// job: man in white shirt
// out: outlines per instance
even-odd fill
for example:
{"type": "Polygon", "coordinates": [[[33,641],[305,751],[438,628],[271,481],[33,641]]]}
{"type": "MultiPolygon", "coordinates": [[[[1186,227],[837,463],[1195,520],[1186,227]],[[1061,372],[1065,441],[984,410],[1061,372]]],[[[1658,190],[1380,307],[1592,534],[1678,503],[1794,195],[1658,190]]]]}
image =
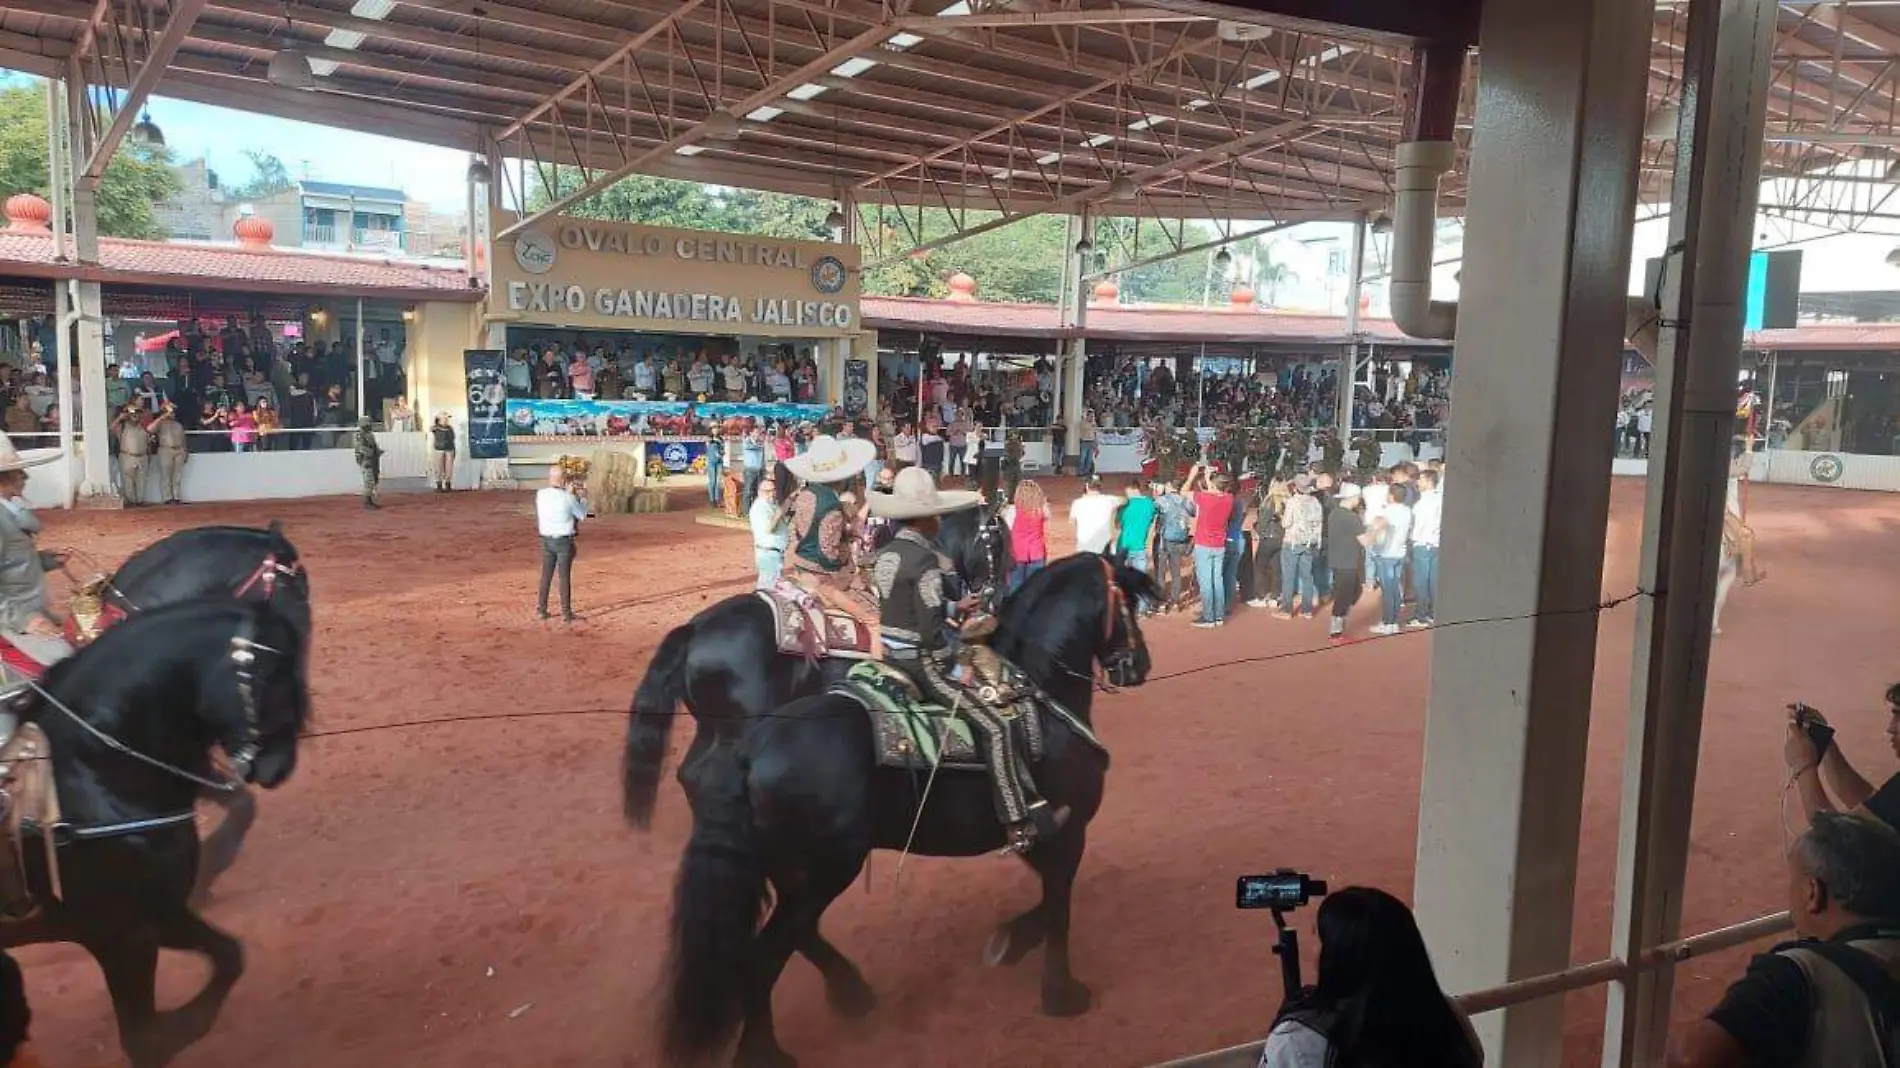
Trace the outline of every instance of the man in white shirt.
{"type": "Polygon", "coordinates": [[[653,364],[647,356],[643,355],[636,359],[633,368],[632,375],[635,391],[644,394],[652,394],[655,388],[655,372],[653,364]]]}
{"type": "Polygon", "coordinates": [[[1428,469],[1418,474],[1419,499],[1413,508],[1411,539],[1412,584],[1415,598],[1413,618],[1408,625],[1414,628],[1430,627],[1435,621],[1435,605],[1438,582],[1437,563],[1441,535],[1443,499],[1436,472],[1428,469]]]}
{"type": "Polygon", "coordinates": [[[1408,552],[1408,541],[1413,523],[1413,511],[1395,495],[1387,500],[1380,516],[1368,522],[1367,527],[1374,539],[1368,547],[1372,551],[1381,597],[1381,623],[1372,629],[1374,635],[1390,635],[1399,632],[1398,618],[1403,604],[1403,568],[1408,552]]]}
{"type": "Polygon", "coordinates": [[[1650,443],[1653,430],[1653,409],[1650,404],[1645,404],[1637,414],[1636,419],[1639,438],[1638,449],[1638,455],[1643,458],[1648,458],[1650,451],[1650,443]]]}
{"type": "Polygon", "coordinates": [[[1085,493],[1071,504],[1070,517],[1076,532],[1076,552],[1106,553],[1112,536],[1115,515],[1124,502],[1123,498],[1102,493],[1098,476],[1090,476],[1085,482],[1085,493]]]}
{"type": "Polygon", "coordinates": [[[537,492],[535,503],[538,529],[542,546],[542,564],[538,590],[537,615],[540,620],[548,620],[548,600],[551,581],[558,571],[560,596],[564,621],[571,623],[575,618],[571,603],[571,574],[578,528],[587,511],[583,498],[567,488],[565,470],[557,463],[549,469],[548,484],[537,492]]]}

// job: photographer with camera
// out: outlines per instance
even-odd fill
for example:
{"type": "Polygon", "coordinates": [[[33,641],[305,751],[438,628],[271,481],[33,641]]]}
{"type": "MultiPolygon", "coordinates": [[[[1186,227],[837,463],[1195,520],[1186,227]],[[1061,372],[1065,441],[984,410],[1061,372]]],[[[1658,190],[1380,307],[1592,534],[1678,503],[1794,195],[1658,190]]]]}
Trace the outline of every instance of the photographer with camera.
{"type": "MultiPolygon", "coordinates": [[[[1894,829],[1900,829],[1900,774],[1891,775],[1878,790],[1849,763],[1835,740],[1835,732],[1819,711],[1798,703],[1790,707],[1791,716],[1784,753],[1792,780],[1810,820],[1819,813],[1841,811],[1870,815],[1894,829]]],[[[1888,713],[1887,737],[1896,755],[1900,755],[1900,682],[1888,687],[1884,696],[1888,713]]]]}
{"type": "MultiPolygon", "coordinates": [[[[1290,991],[1265,1042],[1259,1068],[1482,1068],[1484,1053],[1466,1017],[1440,987],[1415,918],[1407,906],[1391,894],[1371,887],[1349,887],[1325,898],[1316,915],[1320,946],[1318,984],[1290,991]]],[[[1297,981],[1297,969],[1286,967],[1289,957],[1297,961],[1297,944],[1282,925],[1281,945],[1277,948],[1289,986],[1297,981]]],[[[1285,910],[1305,898],[1270,903],[1280,924],[1285,910]]],[[[1246,876],[1241,891],[1241,907],[1262,907],[1248,902],[1246,876]]],[[[1307,881],[1316,894],[1325,894],[1325,886],[1307,881]]]]}

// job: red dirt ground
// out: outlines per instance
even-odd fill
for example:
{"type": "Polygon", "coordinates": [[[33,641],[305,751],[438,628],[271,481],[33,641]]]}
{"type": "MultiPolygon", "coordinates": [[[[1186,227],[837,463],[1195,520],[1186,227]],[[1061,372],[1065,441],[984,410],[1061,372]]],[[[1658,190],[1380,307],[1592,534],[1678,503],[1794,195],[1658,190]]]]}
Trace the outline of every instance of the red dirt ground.
{"type": "MultiPolygon", "coordinates": [[[[374,515],[343,499],[48,516],[48,545],[72,545],[114,561],[156,536],[187,525],[284,519],[311,567],[319,622],[314,681],[321,730],[502,710],[609,709],[613,714],[391,730],[307,741],[297,779],[267,799],[244,859],[222,884],[208,918],[244,939],[250,966],[213,1035],[178,1061],[180,1068],[268,1064],[274,1067],[654,1066],[648,1019],[685,807],[670,781],[651,835],[623,827],[616,793],[622,714],[651,649],[668,627],[750,579],[744,535],[695,524],[686,513],[605,519],[588,530],[578,565],[580,623],[570,630],[529,620],[537,559],[527,496],[398,496],[374,515]]],[[[994,923],[1034,900],[1028,872],[1006,861],[911,861],[899,896],[888,854],[827,916],[828,935],[859,962],[883,999],[871,1020],[849,1025],[828,1015],[814,969],[795,960],[776,996],[782,1042],[808,1065],[1137,1066],[1258,1036],[1278,998],[1269,922],[1232,908],[1233,875],[1285,865],[1406,891],[1412,868],[1429,635],[1412,634],[1276,663],[1205,673],[1101,700],[1095,720],[1118,759],[1077,892],[1075,955],[1100,1005],[1079,1021],[1037,1015],[1037,955],[1009,972],[980,967],[979,952],[994,923]]],[[[1871,771],[1891,767],[1874,710],[1900,643],[1892,549],[1900,535],[1900,499],[1870,494],[1756,487],[1751,502],[1770,582],[1735,594],[1715,652],[1686,907],[1687,929],[1700,931],[1781,908],[1781,705],[1797,696],[1831,712],[1847,748],[1871,771]]],[[[1606,616],[1592,729],[1575,959],[1606,956],[1633,606],[1606,616]]],[[[35,1049],[50,1068],[119,1064],[104,983],[77,948],[21,950],[36,1014],[35,1049]]],[[[1231,627],[1205,634],[1171,618],[1149,627],[1158,674],[1238,656],[1323,647],[1323,627],[1245,611],[1231,627]]],[[[1633,587],[1642,486],[1618,484],[1606,594],[1633,587]]],[[[1705,1010],[1745,959],[1738,951],[1684,968],[1680,1012],[1705,1010]]],[[[1593,1064],[1601,1021],[1601,992],[1572,999],[1570,1061],[1593,1064]]],[[[201,980],[198,964],[168,956],[160,982],[174,1004],[201,980]]]]}

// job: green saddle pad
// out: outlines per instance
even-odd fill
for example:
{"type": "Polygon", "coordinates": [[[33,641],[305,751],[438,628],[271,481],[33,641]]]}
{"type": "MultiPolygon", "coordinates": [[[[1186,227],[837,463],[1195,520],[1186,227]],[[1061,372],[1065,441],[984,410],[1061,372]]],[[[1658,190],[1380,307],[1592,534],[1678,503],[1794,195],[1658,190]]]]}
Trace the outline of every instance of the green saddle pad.
{"type": "Polygon", "coordinates": [[[968,722],[939,703],[922,701],[908,678],[882,663],[866,660],[855,664],[834,690],[856,700],[867,709],[875,734],[878,766],[925,770],[939,765],[946,769],[987,770],[987,763],[977,746],[974,730],[968,722]]]}

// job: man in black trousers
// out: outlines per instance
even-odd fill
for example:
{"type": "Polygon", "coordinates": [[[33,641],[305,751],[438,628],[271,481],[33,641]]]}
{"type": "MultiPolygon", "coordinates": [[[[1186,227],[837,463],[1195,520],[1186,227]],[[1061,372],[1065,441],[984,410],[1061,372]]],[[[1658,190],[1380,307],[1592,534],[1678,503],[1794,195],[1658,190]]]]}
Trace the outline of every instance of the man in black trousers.
{"type": "Polygon", "coordinates": [[[536,503],[537,524],[542,548],[542,561],[538,591],[537,615],[540,620],[549,619],[548,600],[551,581],[558,570],[563,620],[570,623],[575,619],[571,601],[571,574],[578,526],[587,513],[583,489],[579,495],[567,487],[565,470],[557,463],[549,469],[548,484],[537,492],[536,503]]]}

